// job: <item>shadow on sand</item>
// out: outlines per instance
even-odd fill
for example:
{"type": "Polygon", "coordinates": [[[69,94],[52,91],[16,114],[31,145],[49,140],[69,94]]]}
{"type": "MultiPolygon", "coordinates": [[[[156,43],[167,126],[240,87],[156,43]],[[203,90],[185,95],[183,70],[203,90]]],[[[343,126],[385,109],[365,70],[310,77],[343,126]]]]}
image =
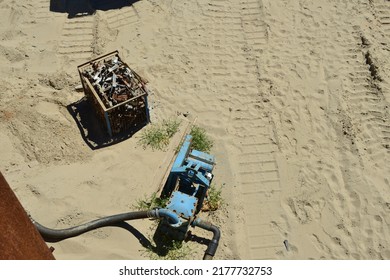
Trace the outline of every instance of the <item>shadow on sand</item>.
{"type": "Polygon", "coordinates": [[[110,137],[99,122],[94,110],[92,106],[85,96],[83,98],[67,106],[68,111],[75,121],[80,131],[82,137],[88,146],[93,150],[106,147],[113,145],[130,138],[143,127],[148,123],[143,123],[133,127],[128,130],[110,137]]]}
{"type": "Polygon", "coordinates": [[[50,11],[53,12],[64,13],[68,13],[69,18],[77,17],[94,14],[97,10],[101,10],[105,11],[115,9],[119,9],[126,6],[130,6],[139,0],[50,0],[50,11]]]}

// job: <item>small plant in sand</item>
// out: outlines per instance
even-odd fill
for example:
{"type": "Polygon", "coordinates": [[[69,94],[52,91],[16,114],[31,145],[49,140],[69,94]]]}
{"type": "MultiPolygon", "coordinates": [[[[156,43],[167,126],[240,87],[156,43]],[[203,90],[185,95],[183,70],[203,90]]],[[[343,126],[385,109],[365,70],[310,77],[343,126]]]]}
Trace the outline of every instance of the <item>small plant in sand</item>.
{"type": "Polygon", "coordinates": [[[207,193],[207,195],[202,208],[202,211],[214,211],[218,209],[221,205],[223,205],[222,191],[222,187],[218,188],[213,185],[211,185],[207,193]]]}
{"type": "Polygon", "coordinates": [[[156,208],[163,208],[167,205],[168,199],[169,198],[162,198],[158,197],[157,193],[153,193],[151,196],[147,197],[146,196],[142,199],[139,199],[137,200],[135,205],[133,206],[138,210],[148,210],[156,208]]]}
{"type": "Polygon", "coordinates": [[[178,120],[164,120],[162,123],[163,130],[164,130],[166,135],[168,138],[172,138],[178,130],[178,129],[180,125],[180,121],[178,120]]]}
{"type": "Polygon", "coordinates": [[[159,124],[153,124],[142,133],[141,137],[140,142],[145,149],[148,145],[154,150],[161,150],[165,148],[169,143],[171,137],[177,132],[180,125],[180,121],[176,120],[165,120],[159,124]]]}
{"type": "Polygon", "coordinates": [[[192,139],[192,143],[191,148],[197,150],[204,152],[210,152],[210,151],[213,146],[213,142],[207,134],[205,129],[198,126],[193,126],[190,132],[193,138],[192,139]]]}
{"type": "Polygon", "coordinates": [[[151,245],[143,251],[143,254],[147,256],[150,260],[185,260],[192,259],[195,253],[193,249],[187,244],[181,241],[172,240],[167,237],[163,237],[164,240],[160,240],[158,246],[151,245]]]}

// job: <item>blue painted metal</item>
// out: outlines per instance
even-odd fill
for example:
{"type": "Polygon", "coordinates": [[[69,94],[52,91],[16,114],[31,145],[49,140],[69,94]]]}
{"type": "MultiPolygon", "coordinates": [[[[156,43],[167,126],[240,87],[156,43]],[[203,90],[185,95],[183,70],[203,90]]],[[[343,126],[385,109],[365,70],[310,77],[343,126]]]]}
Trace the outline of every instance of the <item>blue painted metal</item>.
{"type": "Polygon", "coordinates": [[[175,160],[166,184],[164,188],[165,194],[170,197],[169,202],[166,208],[178,215],[181,220],[181,225],[176,227],[184,236],[195,217],[200,210],[202,206],[204,198],[213,178],[212,172],[215,164],[215,157],[203,152],[195,150],[191,150],[192,135],[187,135],[175,160]]]}
{"type": "Polygon", "coordinates": [[[154,211],[157,211],[157,216],[159,216],[167,218],[169,225],[173,227],[178,227],[182,225],[182,221],[177,214],[172,211],[169,209],[159,208],[161,209],[157,209],[154,211]]]}
{"type": "Polygon", "coordinates": [[[192,137],[191,135],[187,135],[177,156],[174,163],[169,176],[167,180],[166,184],[168,191],[169,194],[173,191],[175,183],[177,180],[177,174],[174,173],[180,173],[184,171],[180,168],[183,164],[189,152],[191,143],[192,137]],[[178,169],[177,172],[174,172],[175,169],[178,169]]]}
{"type": "Polygon", "coordinates": [[[104,114],[106,122],[108,132],[110,137],[114,136],[113,135],[110,122],[109,117],[107,112],[104,112],[104,114]]]}
{"type": "Polygon", "coordinates": [[[191,135],[187,135],[177,156],[173,165],[173,168],[182,166],[189,153],[192,139],[192,137],[191,135]]]}
{"type": "Polygon", "coordinates": [[[182,218],[188,220],[195,215],[195,211],[197,202],[197,199],[193,196],[183,193],[179,191],[173,191],[172,195],[166,208],[172,211],[178,215],[182,218]]]}
{"type": "Polygon", "coordinates": [[[196,227],[197,226],[204,221],[200,218],[196,218],[192,223],[192,226],[196,227]]]}
{"type": "Polygon", "coordinates": [[[145,98],[146,114],[147,123],[148,123],[152,122],[150,120],[150,114],[148,102],[148,97],[146,94],[145,98]]]}
{"type": "Polygon", "coordinates": [[[192,150],[190,154],[190,157],[193,159],[197,159],[206,164],[206,163],[210,165],[216,164],[215,163],[215,157],[204,152],[203,152],[196,150],[192,150]]]}

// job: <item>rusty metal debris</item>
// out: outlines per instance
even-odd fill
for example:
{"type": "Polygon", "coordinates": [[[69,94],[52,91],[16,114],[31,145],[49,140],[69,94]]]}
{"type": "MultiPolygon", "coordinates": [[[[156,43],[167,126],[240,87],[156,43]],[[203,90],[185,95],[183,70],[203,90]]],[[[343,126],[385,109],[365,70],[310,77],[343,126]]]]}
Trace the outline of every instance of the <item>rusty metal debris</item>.
{"type": "Polygon", "coordinates": [[[118,51],[115,51],[94,59],[83,64],[78,67],[83,89],[86,96],[93,106],[99,121],[106,129],[109,135],[111,136],[129,129],[134,129],[149,122],[148,93],[145,85],[146,81],[142,78],[124,62],[120,58],[118,51]]]}
{"type": "MultiPolygon", "coordinates": [[[[106,107],[106,108],[110,108],[129,99],[142,95],[144,92],[144,82],[128,67],[120,59],[117,55],[108,60],[97,61],[92,64],[92,68],[83,71],[83,75],[88,78],[91,83],[106,107]]],[[[133,109],[131,105],[130,105],[125,108],[129,110],[133,109]]]]}

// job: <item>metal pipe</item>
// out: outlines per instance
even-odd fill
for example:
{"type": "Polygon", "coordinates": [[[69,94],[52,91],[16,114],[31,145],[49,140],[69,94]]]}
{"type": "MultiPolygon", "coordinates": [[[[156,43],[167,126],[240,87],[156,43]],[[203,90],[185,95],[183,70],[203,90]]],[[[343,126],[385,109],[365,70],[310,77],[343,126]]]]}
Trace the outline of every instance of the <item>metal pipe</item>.
{"type": "Polygon", "coordinates": [[[182,223],[180,219],[177,214],[170,210],[162,208],[159,208],[151,210],[153,212],[151,217],[159,218],[162,217],[166,218],[168,221],[170,226],[175,227],[179,227],[182,223]]]}
{"type": "Polygon", "coordinates": [[[193,221],[192,226],[197,226],[206,230],[213,232],[213,237],[208,246],[204,254],[203,260],[212,260],[215,254],[218,247],[220,236],[220,232],[219,228],[209,222],[205,221],[203,221],[199,218],[197,218],[197,219],[193,221]]]}

